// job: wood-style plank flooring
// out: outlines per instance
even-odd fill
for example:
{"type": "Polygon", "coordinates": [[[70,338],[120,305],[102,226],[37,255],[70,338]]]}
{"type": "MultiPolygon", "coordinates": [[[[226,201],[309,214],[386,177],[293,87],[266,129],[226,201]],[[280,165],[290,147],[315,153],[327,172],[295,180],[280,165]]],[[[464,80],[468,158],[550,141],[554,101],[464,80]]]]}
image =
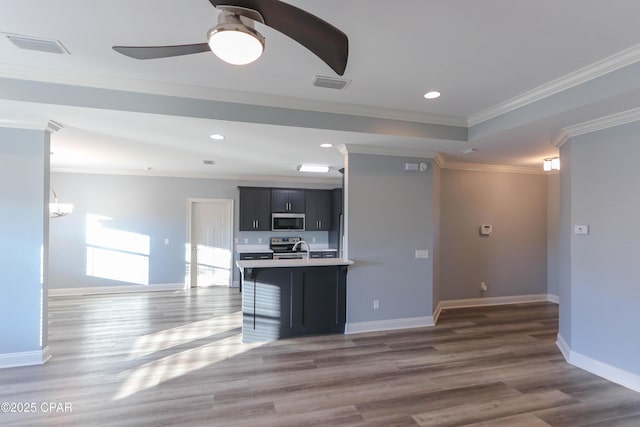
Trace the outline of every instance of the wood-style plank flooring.
{"type": "Polygon", "coordinates": [[[240,297],[236,290],[214,288],[189,291],[49,298],[49,344],[53,357],[46,365],[0,370],[0,402],[36,403],[36,413],[0,413],[0,425],[146,426],[150,425],[261,426],[319,425],[378,426],[450,426],[471,425],[494,426],[640,426],[640,394],[632,391],[567,364],[556,347],[558,306],[544,303],[450,310],[443,312],[436,327],[378,333],[309,337],[258,344],[241,343],[240,297]],[[42,402],[61,405],[42,412],[42,402]]]}

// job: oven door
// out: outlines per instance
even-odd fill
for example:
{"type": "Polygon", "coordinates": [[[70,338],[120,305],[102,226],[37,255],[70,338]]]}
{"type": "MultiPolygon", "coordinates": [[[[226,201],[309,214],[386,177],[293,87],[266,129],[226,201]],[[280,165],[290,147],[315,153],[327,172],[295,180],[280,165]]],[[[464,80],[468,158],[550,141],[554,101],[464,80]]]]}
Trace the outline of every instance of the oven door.
{"type": "Polygon", "coordinates": [[[273,213],[272,216],[272,231],[305,231],[305,214],[295,214],[273,213]]]}

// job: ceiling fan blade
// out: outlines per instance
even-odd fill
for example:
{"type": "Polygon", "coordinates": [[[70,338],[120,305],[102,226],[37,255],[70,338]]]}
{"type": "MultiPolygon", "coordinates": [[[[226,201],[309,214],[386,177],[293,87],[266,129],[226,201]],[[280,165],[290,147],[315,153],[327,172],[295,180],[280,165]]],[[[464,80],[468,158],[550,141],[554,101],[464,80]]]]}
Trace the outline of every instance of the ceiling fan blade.
{"type": "Polygon", "coordinates": [[[348,56],[348,38],[343,32],[320,18],[294,6],[277,0],[209,0],[213,6],[222,9],[226,6],[233,6],[245,8],[259,12],[264,19],[264,24],[284,34],[300,43],[321,59],[339,75],[343,75],[346,68],[348,56]]]}
{"type": "Polygon", "coordinates": [[[198,44],[168,46],[141,46],[137,47],[131,46],[113,46],[113,50],[126,56],[133,58],[142,60],[147,59],[165,58],[198,53],[210,51],[210,46],[206,43],[200,43],[198,44]]]}

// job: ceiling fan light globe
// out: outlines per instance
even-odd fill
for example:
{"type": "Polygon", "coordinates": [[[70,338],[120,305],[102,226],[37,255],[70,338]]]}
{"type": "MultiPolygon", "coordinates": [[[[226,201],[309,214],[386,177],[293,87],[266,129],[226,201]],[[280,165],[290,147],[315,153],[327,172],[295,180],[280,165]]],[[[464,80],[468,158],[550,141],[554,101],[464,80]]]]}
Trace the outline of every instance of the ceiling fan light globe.
{"type": "Polygon", "coordinates": [[[209,45],[213,53],[225,62],[235,65],[245,65],[255,61],[261,56],[264,49],[264,38],[258,32],[251,28],[238,25],[231,25],[221,24],[212,29],[209,33],[209,45]]]}

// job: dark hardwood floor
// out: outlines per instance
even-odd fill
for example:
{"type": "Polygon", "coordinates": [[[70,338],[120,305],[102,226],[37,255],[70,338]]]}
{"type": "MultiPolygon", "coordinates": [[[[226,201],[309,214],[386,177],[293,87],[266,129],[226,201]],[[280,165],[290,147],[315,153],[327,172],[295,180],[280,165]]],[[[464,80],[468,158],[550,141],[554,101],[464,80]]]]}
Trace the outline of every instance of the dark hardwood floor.
{"type": "Polygon", "coordinates": [[[347,425],[442,426],[479,425],[488,426],[640,426],[640,394],[566,364],[555,344],[558,312],[555,304],[543,303],[450,310],[443,312],[436,327],[377,333],[309,337],[264,343],[241,344],[240,296],[235,289],[211,288],[190,291],[51,298],[49,302],[49,343],[53,358],[44,366],[0,369],[0,402],[23,404],[22,413],[0,413],[0,425],[123,426],[174,425],[233,426],[347,425]],[[24,413],[27,403],[35,412],[24,413]]]}

